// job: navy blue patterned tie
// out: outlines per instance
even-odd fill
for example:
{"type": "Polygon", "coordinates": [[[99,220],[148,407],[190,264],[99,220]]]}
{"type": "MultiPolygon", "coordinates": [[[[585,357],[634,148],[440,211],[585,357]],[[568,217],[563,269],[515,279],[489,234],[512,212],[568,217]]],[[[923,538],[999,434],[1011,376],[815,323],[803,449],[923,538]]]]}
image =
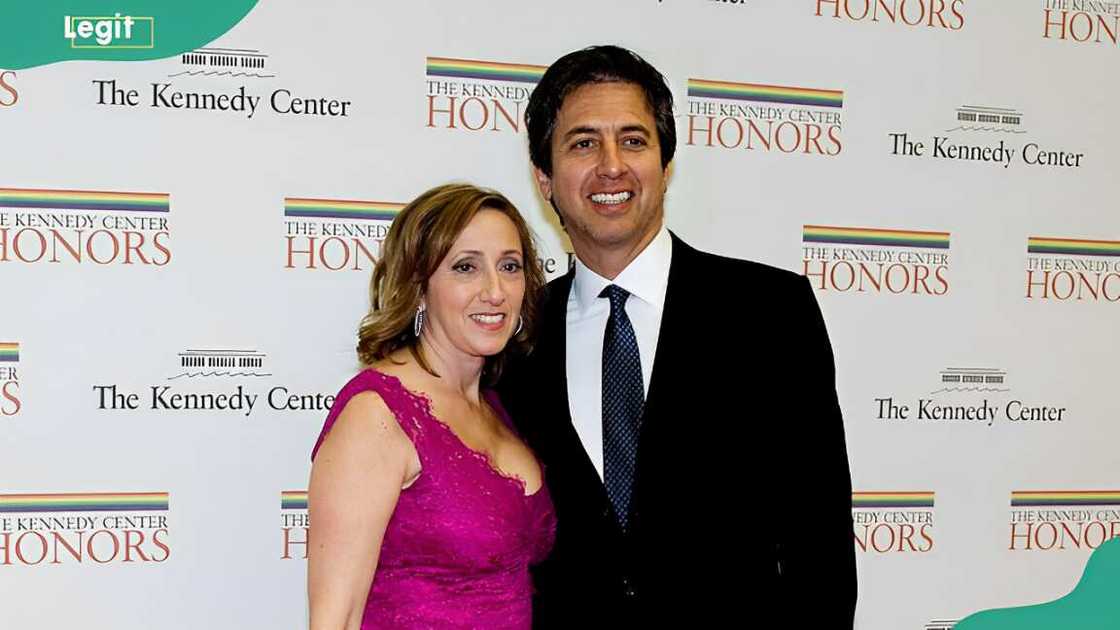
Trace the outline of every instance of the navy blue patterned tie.
{"type": "Polygon", "coordinates": [[[609,285],[598,295],[610,300],[610,313],[604,335],[602,367],[602,399],[604,458],[604,478],[607,494],[619,523],[624,531],[628,529],[630,508],[638,444],[639,424],[644,402],[644,389],[639,350],[634,330],[624,307],[630,293],[616,285],[609,285]]]}

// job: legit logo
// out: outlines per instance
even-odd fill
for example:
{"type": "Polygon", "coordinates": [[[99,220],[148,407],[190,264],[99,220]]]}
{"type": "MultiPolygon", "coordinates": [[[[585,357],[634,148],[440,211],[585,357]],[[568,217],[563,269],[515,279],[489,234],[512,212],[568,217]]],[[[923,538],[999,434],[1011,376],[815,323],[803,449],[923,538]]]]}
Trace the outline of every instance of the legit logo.
{"type": "Polygon", "coordinates": [[[64,16],[64,37],[69,40],[71,48],[154,48],[154,17],[144,17],[122,16],[119,12],[112,16],[64,16]]]}

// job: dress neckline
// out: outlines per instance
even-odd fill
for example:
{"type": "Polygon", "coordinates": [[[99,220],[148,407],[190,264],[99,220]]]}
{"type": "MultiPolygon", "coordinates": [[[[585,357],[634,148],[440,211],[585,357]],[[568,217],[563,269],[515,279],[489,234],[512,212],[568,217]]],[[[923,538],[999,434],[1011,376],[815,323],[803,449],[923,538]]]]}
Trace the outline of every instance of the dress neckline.
{"type": "MultiPolygon", "coordinates": [[[[421,402],[425,415],[450,436],[461,448],[467,452],[495,476],[514,484],[524,498],[528,500],[541,495],[545,486],[543,466],[537,462],[541,475],[541,484],[532,494],[527,494],[527,484],[521,477],[505,472],[493,464],[489,455],[466,444],[458,434],[447,424],[435,415],[432,409],[432,401],[426,393],[416,391],[406,386],[397,376],[384,372],[372,367],[368,367],[364,370],[382,378],[394,382],[398,388],[421,402]]],[[[492,390],[484,389],[480,393],[496,417],[504,424],[520,439],[513,427],[503,416],[501,411],[495,406],[490,397],[492,390]]]]}

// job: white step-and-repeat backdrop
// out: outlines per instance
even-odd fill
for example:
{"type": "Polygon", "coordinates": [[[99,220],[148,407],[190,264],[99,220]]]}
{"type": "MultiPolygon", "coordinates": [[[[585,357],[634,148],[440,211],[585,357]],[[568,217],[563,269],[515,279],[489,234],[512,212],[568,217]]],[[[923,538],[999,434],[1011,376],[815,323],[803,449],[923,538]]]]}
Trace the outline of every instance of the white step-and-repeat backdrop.
{"type": "MultiPolygon", "coordinates": [[[[536,77],[562,53],[594,43],[618,43],[638,51],[665,74],[676,96],[679,145],[666,201],[669,226],[699,248],[804,272],[816,288],[834,343],[853,477],[853,539],[860,569],[860,630],[940,629],[976,610],[1050,600],[1072,589],[1092,549],[1120,533],[1116,361],[1120,307],[1120,222],[1113,188],[1120,135],[1114,122],[1120,10],[1116,4],[1050,0],[690,0],[311,3],[264,1],[218,40],[172,59],[128,63],[76,61],[0,73],[0,604],[4,628],[300,628],[306,625],[305,570],[309,452],[336,391],[358,367],[353,349],[372,261],[400,205],[432,185],[461,179],[505,191],[531,220],[550,278],[567,270],[570,247],[532,184],[522,113],[536,77]]],[[[748,487],[768,480],[743,479],[743,518],[782,523],[815,517],[812,487],[794,514],[751,503],[748,487]]],[[[790,399],[786,417],[760,420],[814,426],[790,399]]],[[[763,309],[768,296],[729,277],[726,290],[752,292],[763,309]]]]}

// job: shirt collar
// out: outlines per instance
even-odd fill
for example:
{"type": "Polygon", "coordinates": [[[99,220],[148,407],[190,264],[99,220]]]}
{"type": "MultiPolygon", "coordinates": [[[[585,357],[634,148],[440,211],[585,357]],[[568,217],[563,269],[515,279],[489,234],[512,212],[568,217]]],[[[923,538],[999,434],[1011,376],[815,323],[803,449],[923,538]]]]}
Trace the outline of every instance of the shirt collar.
{"type": "Polygon", "coordinates": [[[604,278],[586,266],[577,256],[575,263],[575,271],[572,289],[580,312],[585,313],[595,304],[602,290],[611,283],[621,287],[637,298],[658,310],[662,309],[667,288],[672,249],[672,241],[667,228],[663,225],[655,237],[619,274],[613,281],[604,278]]]}

